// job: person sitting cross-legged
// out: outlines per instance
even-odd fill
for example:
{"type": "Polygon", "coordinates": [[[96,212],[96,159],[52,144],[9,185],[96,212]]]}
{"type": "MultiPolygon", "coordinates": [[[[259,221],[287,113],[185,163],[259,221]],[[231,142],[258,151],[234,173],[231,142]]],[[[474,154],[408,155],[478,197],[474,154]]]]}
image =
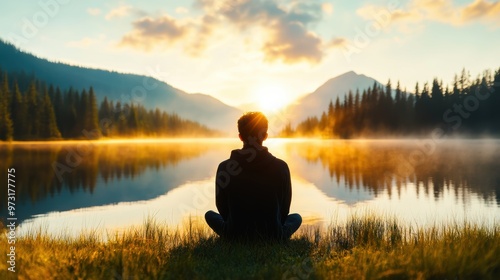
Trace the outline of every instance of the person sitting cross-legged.
{"type": "Polygon", "coordinates": [[[216,205],[219,212],[209,211],[205,214],[206,223],[220,236],[224,239],[255,240],[288,240],[291,236],[301,225],[302,219],[299,214],[289,214],[292,194],[290,172],[287,163],[273,156],[262,144],[267,137],[268,120],[261,112],[251,112],[243,115],[238,121],[239,138],[243,143],[243,148],[232,151],[229,159],[224,161],[219,164],[216,175],[216,205]]]}

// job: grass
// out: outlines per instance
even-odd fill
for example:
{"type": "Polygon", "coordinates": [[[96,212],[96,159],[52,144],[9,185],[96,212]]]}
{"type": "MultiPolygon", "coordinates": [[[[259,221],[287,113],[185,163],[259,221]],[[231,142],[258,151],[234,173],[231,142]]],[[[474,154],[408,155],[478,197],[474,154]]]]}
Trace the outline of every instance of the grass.
{"type": "MultiPolygon", "coordinates": [[[[344,224],[332,225],[326,230],[305,227],[291,240],[284,244],[261,243],[257,244],[225,243],[212,234],[206,226],[191,222],[183,230],[173,229],[149,219],[141,227],[131,228],[120,234],[108,235],[105,240],[95,232],[85,233],[76,238],[64,237],[52,237],[40,230],[34,231],[16,240],[16,273],[7,272],[7,262],[0,262],[0,279],[219,279],[500,279],[500,226],[489,227],[469,224],[435,226],[431,228],[412,228],[400,225],[397,221],[368,215],[363,217],[353,216],[344,224]]],[[[2,233],[0,240],[0,255],[6,256],[8,248],[6,234],[2,233]]]]}

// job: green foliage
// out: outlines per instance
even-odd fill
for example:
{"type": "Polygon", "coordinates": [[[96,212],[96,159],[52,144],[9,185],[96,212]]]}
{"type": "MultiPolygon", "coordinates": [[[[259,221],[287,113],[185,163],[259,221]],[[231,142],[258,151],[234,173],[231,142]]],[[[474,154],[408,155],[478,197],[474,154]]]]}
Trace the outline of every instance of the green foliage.
{"type": "Polygon", "coordinates": [[[17,83],[14,83],[14,94],[12,100],[11,107],[13,126],[14,132],[13,130],[13,135],[15,139],[22,139],[26,138],[28,133],[27,128],[28,127],[27,122],[28,122],[27,117],[27,104],[23,98],[19,89],[17,83]]]}
{"type": "Polygon", "coordinates": [[[12,140],[13,136],[13,126],[10,109],[10,104],[11,96],[8,84],[7,74],[3,74],[3,81],[2,86],[0,90],[0,140],[8,141],[12,140]]]}
{"type": "MultiPolygon", "coordinates": [[[[500,230],[498,226],[488,227],[465,223],[461,225],[445,225],[428,228],[417,228],[403,226],[393,219],[384,219],[372,216],[358,217],[354,216],[343,223],[332,225],[325,230],[304,226],[288,243],[263,243],[249,244],[224,242],[212,234],[206,225],[197,224],[195,220],[191,220],[181,229],[173,229],[149,219],[141,227],[128,229],[123,232],[114,234],[110,233],[103,237],[96,231],[83,232],[79,237],[51,236],[41,230],[31,232],[18,238],[16,244],[16,265],[19,271],[14,275],[7,271],[5,262],[0,264],[0,278],[5,279],[23,278],[50,279],[380,279],[497,279],[500,275],[500,230]]],[[[5,255],[8,249],[6,236],[3,232],[0,238],[0,253],[5,255]]]]}
{"type": "Polygon", "coordinates": [[[441,129],[442,133],[468,135],[500,135],[500,130],[500,68],[494,74],[487,70],[475,80],[470,80],[470,75],[464,69],[459,79],[456,75],[452,91],[447,87],[443,89],[443,84],[435,78],[430,86],[426,82],[422,88],[417,83],[413,94],[401,89],[399,83],[394,91],[389,80],[385,88],[375,84],[370,88],[364,90],[362,94],[349,92],[343,102],[339,101],[338,96],[334,106],[331,102],[319,121],[316,117],[311,117],[298,124],[294,132],[289,126],[282,132],[282,136],[303,136],[318,135],[331,138],[345,138],[379,136],[399,136],[418,135],[432,133],[434,129],[441,129]]]}
{"type": "Polygon", "coordinates": [[[51,102],[49,95],[47,91],[45,91],[42,101],[41,107],[41,112],[40,117],[41,115],[40,126],[40,137],[43,139],[61,139],[61,134],[57,126],[57,124],[54,109],[51,102]]]}
{"type": "Polygon", "coordinates": [[[142,105],[134,104],[123,104],[118,101],[115,105],[105,97],[98,107],[96,95],[93,88],[79,92],[72,88],[62,93],[59,87],[55,88],[51,84],[48,88],[46,84],[22,73],[15,75],[16,79],[12,83],[12,89],[10,88],[7,74],[3,75],[0,91],[0,141],[11,140],[51,140],[64,138],[69,139],[97,139],[103,137],[135,137],[150,136],[154,137],[189,136],[206,136],[215,135],[214,131],[193,121],[181,119],[176,115],[163,112],[158,109],[148,111],[142,105]],[[22,82],[17,82],[18,77],[22,82]],[[25,89],[24,95],[21,89],[25,89]]]}

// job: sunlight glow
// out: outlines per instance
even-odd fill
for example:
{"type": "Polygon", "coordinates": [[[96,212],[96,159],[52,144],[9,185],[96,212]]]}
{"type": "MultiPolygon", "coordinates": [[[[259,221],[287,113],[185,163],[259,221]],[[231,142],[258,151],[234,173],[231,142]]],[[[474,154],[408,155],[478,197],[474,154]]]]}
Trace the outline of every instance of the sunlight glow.
{"type": "Polygon", "coordinates": [[[284,86],[277,84],[266,84],[260,86],[256,88],[255,93],[258,99],[258,107],[262,112],[267,113],[275,112],[281,109],[291,102],[290,98],[286,89],[284,86]]]}

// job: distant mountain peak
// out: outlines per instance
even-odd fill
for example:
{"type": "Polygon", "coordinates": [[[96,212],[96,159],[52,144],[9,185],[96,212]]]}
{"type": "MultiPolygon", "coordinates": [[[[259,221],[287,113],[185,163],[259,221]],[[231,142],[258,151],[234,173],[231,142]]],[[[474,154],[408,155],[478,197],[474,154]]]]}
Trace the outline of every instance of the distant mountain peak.
{"type": "Polygon", "coordinates": [[[339,75],[336,77],[334,78],[338,78],[348,76],[358,76],[358,75],[355,71],[351,70],[351,71],[346,72],[340,75],[339,75]]]}
{"type": "Polygon", "coordinates": [[[286,117],[291,120],[300,122],[308,117],[315,116],[319,117],[322,112],[326,110],[330,101],[334,102],[338,97],[341,103],[349,92],[349,91],[356,92],[356,90],[362,91],[370,87],[375,83],[380,84],[379,82],[372,78],[362,74],[359,74],[351,70],[328,80],[313,92],[292,103],[292,105],[285,110],[290,114],[286,117]]]}

